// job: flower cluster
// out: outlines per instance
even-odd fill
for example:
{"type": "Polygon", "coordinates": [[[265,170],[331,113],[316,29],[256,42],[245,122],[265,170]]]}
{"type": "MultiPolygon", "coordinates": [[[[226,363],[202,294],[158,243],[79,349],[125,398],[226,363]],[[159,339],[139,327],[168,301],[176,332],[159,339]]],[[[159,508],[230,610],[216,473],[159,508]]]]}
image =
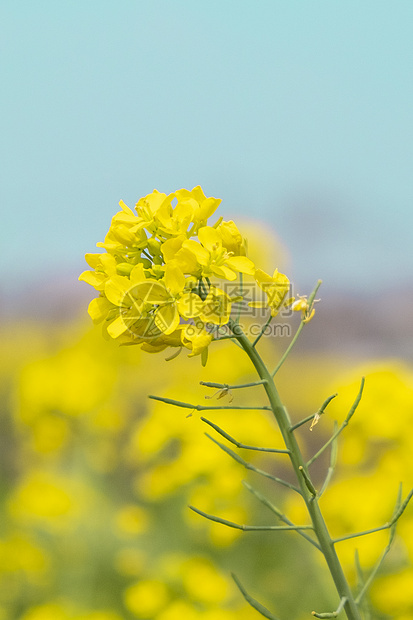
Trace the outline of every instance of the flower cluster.
{"type": "Polygon", "coordinates": [[[82,273],[79,278],[94,287],[100,294],[89,305],[89,314],[95,323],[103,322],[106,334],[124,344],[141,344],[143,349],[150,352],[157,352],[169,346],[189,349],[191,357],[200,353],[205,364],[208,347],[214,338],[214,328],[228,324],[233,302],[242,298],[231,298],[222,288],[225,281],[233,282],[243,274],[252,277],[267,296],[266,304],[274,317],[284,305],[294,300],[287,298],[290,286],[288,278],[276,270],[272,276],[257,268],[246,255],[246,243],[234,222],[219,218],[212,226],[208,222],[222,200],[205,196],[200,185],[191,190],[182,189],[168,195],[155,191],[138,201],[134,211],[121,201],[121,210],[114,216],[104,242],[96,244],[105,252],[85,255],[91,269],[82,273]]]}

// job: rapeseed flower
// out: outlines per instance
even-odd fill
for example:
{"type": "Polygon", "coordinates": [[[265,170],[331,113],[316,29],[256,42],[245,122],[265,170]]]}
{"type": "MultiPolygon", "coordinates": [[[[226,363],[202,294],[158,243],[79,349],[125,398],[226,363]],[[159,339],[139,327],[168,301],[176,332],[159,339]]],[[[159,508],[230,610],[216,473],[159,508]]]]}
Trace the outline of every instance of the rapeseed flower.
{"type": "MultiPolygon", "coordinates": [[[[286,297],[290,288],[290,283],[287,277],[276,269],[271,277],[270,275],[260,269],[255,269],[254,277],[258,285],[267,295],[267,303],[263,302],[250,302],[249,306],[256,308],[261,308],[267,305],[271,310],[271,315],[276,316],[286,301],[286,297]]],[[[292,297],[288,302],[294,301],[292,297]]]]}
{"type": "Polygon", "coordinates": [[[225,287],[239,279],[241,285],[242,274],[255,277],[257,285],[267,293],[267,301],[259,305],[270,309],[272,316],[276,315],[284,303],[290,287],[288,277],[275,270],[272,277],[257,268],[247,255],[247,244],[234,222],[219,220],[212,224],[208,221],[220,204],[220,199],[206,196],[199,185],[191,190],[181,189],[169,194],[154,191],[138,201],[134,211],[120,200],[121,210],[113,218],[104,242],[96,244],[107,253],[85,255],[91,269],[82,273],[79,279],[91,284],[100,294],[90,303],[88,311],[94,323],[103,323],[104,333],[123,344],[138,344],[147,352],[158,352],[169,346],[190,349],[190,356],[201,355],[202,363],[206,362],[208,346],[215,340],[215,326],[224,326],[230,323],[233,302],[243,298],[230,296],[225,287]]]}

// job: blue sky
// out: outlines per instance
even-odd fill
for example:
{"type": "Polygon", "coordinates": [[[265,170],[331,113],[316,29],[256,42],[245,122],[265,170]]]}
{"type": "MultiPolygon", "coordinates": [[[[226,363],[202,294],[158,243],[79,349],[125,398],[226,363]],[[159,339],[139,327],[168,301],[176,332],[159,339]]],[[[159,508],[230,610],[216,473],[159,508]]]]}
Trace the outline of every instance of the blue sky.
{"type": "Polygon", "coordinates": [[[413,280],[412,230],[413,226],[413,36],[413,4],[410,0],[318,1],[277,0],[163,1],[100,0],[56,2],[3,0],[0,7],[1,129],[1,170],[0,195],[2,211],[0,288],[19,287],[63,273],[75,275],[84,269],[83,255],[102,240],[120,199],[131,205],[154,188],[167,192],[201,184],[207,194],[223,198],[222,213],[226,218],[242,215],[260,219],[280,236],[291,253],[292,275],[303,288],[321,277],[331,289],[378,291],[386,287],[410,286],[413,280]]]}

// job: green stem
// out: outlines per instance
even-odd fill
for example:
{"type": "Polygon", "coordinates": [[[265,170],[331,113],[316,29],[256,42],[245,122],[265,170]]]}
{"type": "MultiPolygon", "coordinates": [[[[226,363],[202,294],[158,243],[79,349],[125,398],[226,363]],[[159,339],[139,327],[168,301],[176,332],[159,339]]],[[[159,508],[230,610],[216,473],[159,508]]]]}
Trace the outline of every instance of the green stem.
{"type": "Polygon", "coordinates": [[[255,339],[252,345],[254,347],[257,345],[262,336],[263,336],[266,329],[268,327],[272,320],[272,316],[270,313],[270,315],[260,331],[260,332],[256,338],[255,339]]]}
{"type": "MultiPolygon", "coordinates": [[[[271,374],[273,378],[285,361],[296,342],[306,322],[305,318],[303,317],[298,328],[296,333],[290,343],[287,349],[274,370],[271,374]]],[[[322,283],[322,281],[318,280],[317,284],[312,292],[309,297],[308,300],[309,309],[311,309],[314,303],[316,294],[318,290],[322,283]]]]}
{"type": "Polygon", "coordinates": [[[272,377],[274,377],[285,361],[296,342],[305,324],[302,320],[294,336],[285,352],[281,358],[273,372],[271,374],[272,377]]]}
{"type": "Polygon", "coordinates": [[[346,598],[344,607],[348,620],[361,620],[360,613],[340,563],[331,538],[318,504],[317,497],[309,490],[304,472],[308,475],[307,468],[294,434],[290,431],[291,422],[286,409],[283,405],[271,375],[257,351],[239,326],[231,321],[230,327],[239,343],[249,357],[261,380],[266,380],[264,386],[274,415],[278,424],[286,446],[289,451],[289,456],[316,535],[321,549],[324,555],[338,593],[341,599],[346,598]]]}

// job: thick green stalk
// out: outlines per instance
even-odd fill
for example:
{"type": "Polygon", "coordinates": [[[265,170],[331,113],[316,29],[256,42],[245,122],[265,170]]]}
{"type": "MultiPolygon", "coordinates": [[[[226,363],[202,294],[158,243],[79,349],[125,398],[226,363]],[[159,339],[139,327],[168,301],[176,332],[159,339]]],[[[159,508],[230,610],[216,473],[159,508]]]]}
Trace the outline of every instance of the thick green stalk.
{"type": "Polygon", "coordinates": [[[272,377],[265,364],[252,344],[238,324],[232,323],[230,325],[235,337],[250,358],[261,380],[265,381],[263,385],[266,391],[272,410],[280,429],[300,487],[301,493],[306,504],[309,515],[322,552],[323,552],[341,601],[345,596],[346,600],[344,607],[348,620],[361,620],[360,613],[338,558],[335,548],[320,510],[317,499],[309,487],[308,482],[307,468],[299,447],[291,428],[291,422],[287,412],[281,401],[272,377]]]}

